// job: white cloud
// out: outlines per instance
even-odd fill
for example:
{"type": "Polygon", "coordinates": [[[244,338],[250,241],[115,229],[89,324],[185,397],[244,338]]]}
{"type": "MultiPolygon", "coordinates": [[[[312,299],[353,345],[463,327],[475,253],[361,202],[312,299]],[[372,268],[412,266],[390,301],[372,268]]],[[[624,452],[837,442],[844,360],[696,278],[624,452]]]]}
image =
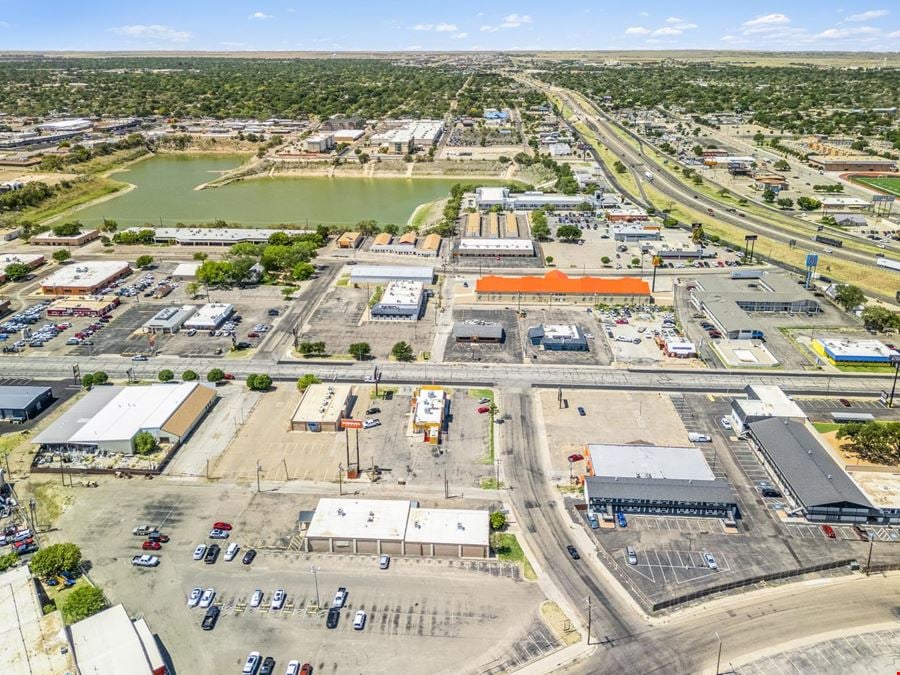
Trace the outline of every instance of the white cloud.
{"type": "Polygon", "coordinates": [[[831,28],[815,35],[814,39],[844,39],[865,36],[872,36],[880,34],[880,30],[876,28],[867,26],[861,26],[853,28],[831,28]]]}
{"type": "Polygon", "coordinates": [[[846,17],[845,21],[856,22],[863,22],[882,17],[887,16],[890,12],[884,9],[879,9],[877,10],[870,10],[855,14],[846,17]]]}
{"type": "Polygon", "coordinates": [[[454,32],[458,31],[458,25],[451,23],[438,23],[435,27],[435,31],[440,32],[454,32]]]}
{"type": "Polygon", "coordinates": [[[626,29],[625,32],[626,35],[645,35],[650,33],[651,31],[647,28],[640,26],[633,26],[626,29]]]}
{"type": "Polygon", "coordinates": [[[500,29],[496,27],[489,25],[482,25],[479,30],[482,32],[495,32],[500,29]]]}
{"type": "Polygon", "coordinates": [[[665,23],[673,24],[684,23],[683,19],[676,17],[668,17],[665,21],[665,23]]]}
{"type": "Polygon", "coordinates": [[[250,15],[248,18],[256,20],[266,20],[274,18],[273,16],[260,11],[257,11],[250,15]]]}
{"type": "Polygon", "coordinates": [[[887,38],[896,39],[900,39],[900,30],[892,32],[886,35],[887,38]]]}
{"type": "Polygon", "coordinates": [[[649,12],[645,11],[641,11],[640,14],[640,16],[644,17],[648,17],[649,16],[649,12]]]}
{"type": "Polygon", "coordinates": [[[652,35],[655,37],[674,36],[682,35],[683,31],[677,27],[671,26],[667,26],[653,31],[652,35]]]}
{"type": "Polygon", "coordinates": [[[464,32],[457,32],[459,33],[455,33],[452,37],[454,39],[463,39],[467,37],[468,37],[468,33],[464,32]]]}
{"type": "Polygon", "coordinates": [[[774,13],[766,15],[760,16],[742,23],[742,27],[751,29],[759,27],[764,27],[778,25],[782,25],[790,23],[790,19],[786,15],[779,13],[774,13]]]}
{"type": "Polygon", "coordinates": [[[180,31],[168,26],[156,24],[148,25],[138,24],[117,27],[110,29],[116,33],[131,38],[150,41],[157,41],[181,43],[187,42],[192,36],[190,32],[184,31],[180,31]]]}
{"type": "Polygon", "coordinates": [[[433,30],[434,26],[433,24],[417,24],[412,27],[412,30],[417,31],[429,31],[433,30]]]}
{"type": "Polygon", "coordinates": [[[517,28],[524,24],[530,24],[534,22],[530,15],[521,15],[514,13],[506,16],[500,26],[502,28],[517,28]]]}

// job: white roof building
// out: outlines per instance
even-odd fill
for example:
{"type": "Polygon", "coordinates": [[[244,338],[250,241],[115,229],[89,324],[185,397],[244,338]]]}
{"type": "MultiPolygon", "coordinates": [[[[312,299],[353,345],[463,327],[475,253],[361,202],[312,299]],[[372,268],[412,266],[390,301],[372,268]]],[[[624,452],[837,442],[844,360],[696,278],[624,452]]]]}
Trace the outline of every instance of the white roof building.
{"type": "Polygon", "coordinates": [[[410,508],[405,539],[407,543],[488,546],[490,533],[488,512],[484,511],[456,509],[410,508]]]}
{"type": "Polygon", "coordinates": [[[400,500],[345,499],[321,498],[306,536],[310,538],[362,539],[394,540],[399,541],[404,538],[411,504],[407,501],[400,500]]]}
{"type": "Polygon", "coordinates": [[[424,426],[436,426],[442,423],[446,405],[446,393],[443,389],[437,388],[428,388],[424,387],[419,390],[416,400],[414,416],[414,420],[417,425],[424,426]]]}
{"type": "Polygon", "coordinates": [[[702,451],[695,447],[674,447],[591,444],[587,445],[595,475],[608,477],[698,480],[714,480],[714,475],[704,459],[702,451]]]}
{"type": "Polygon", "coordinates": [[[227,303],[207,303],[201,307],[188,319],[183,324],[185,328],[201,330],[216,330],[234,312],[234,308],[233,304],[227,303]]]}
{"type": "Polygon", "coordinates": [[[359,265],[352,268],[350,272],[350,282],[355,284],[378,283],[400,280],[412,280],[419,281],[425,284],[431,284],[434,277],[434,268],[423,266],[391,266],[369,265],[359,265]]]}
{"type": "Polygon", "coordinates": [[[122,605],[118,604],[71,625],[70,630],[72,644],[79,673],[102,675],[150,675],[163,671],[165,663],[151,631],[143,618],[132,621],[122,605]]]}
{"type": "Polygon", "coordinates": [[[176,306],[163,308],[143,325],[145,331],[153,333],[174,333],[178,331],[187,319],[191,317],[197,310],[196,305],[186,305],[179,307],[176,306]]]}
{"type": "Polygon", "coordinates": [[[532,240],[526,239],[477,238],[462,238],[459,242],[459,254],[468,255],[483,253],[502,255],[506,254],[525,255],[534,255],[534,245],[532,240]]]}
{"type": "Polygon", "coordinates": [[[61,289],[89,292],[131,272],[129,263],[124,261],[85,261],[62,267],[40,282],[43,291],[53,293],[61,289]]]}
{"type": "Polygon", "coordinates": [[[827,209],[834,208],[840,208],[861,209],[869,206],[869,202],[860,198],[850,197],[823,197],[821,201],[823,208],[827,209]]]}
{"type": "Polygon", "coordinates": [[[42,123],[36,126],[39,129],[52,132],[76,131],[91,129],[93,123],[89,120],[81,118],[74,119],[56,120],[42,123]]]}
{"type": "Polygon", "coordinates": [[[779,418],[799,420],[806,420],[807,416],[801,408],[777,385],[756,385],[745,386],[746,399],[732,399],[732,418],[738,432],[745,431],[750,423],[769,418],[779,418]]]}
{"type": "MultiPolygon", "coordinates": [[[[230,245],[243,242],[260,243],[266,243],[271,235],[278,232],[284,233],[290,236],[296,236],[309,233],[309,230],[285,229],[239,228],[210,228],[189,227],[185,228],[154,228],[154,242],[159,243],[173,243],[183,245],[230,245]]],[[[146,228],[134,227],[127,230],[137,232],[146,228]]]]}
{"type": "Polygon", "coordinates": [[[0,272],[3,272],[8,265],[13,264],[24,264],[33,269],[45,261],[45,257],[39,254],[19,253],[7,253],[0,255],[0,272]]]}
{"type": "Polygon", "coordinates": [[[172,273],[173,277],[178,278],[192,278],[196,277],[197,271],[202,263],[197,261],[193,262],[178,263],[172,273]]]}
{"type": "Polygon", "coordinates": [[[352,393],[352,386],[348,384],[330,383],[316,383],[307,387],[291,418],[291,429],[295,431],[341,431],[341,420],[347,416],[349,411],[349,404],[352,393]]]}

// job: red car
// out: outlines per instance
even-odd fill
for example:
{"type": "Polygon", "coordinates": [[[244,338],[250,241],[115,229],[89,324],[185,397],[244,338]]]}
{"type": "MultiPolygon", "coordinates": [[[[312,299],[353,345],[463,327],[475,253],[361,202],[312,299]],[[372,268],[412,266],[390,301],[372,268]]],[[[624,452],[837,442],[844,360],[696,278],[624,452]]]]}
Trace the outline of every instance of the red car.
{"type": "Polygon", "coordinates": [[[149,540],[142,543],[142,550],[160,550],[162,546],[160,542],[156,541],[151,541],[149,540]]]}
{"type": "Polygon", "coordinates": [[[849,400],[845,398],[842,398],[837,400],[845,407],[851,407],[851,404],[849,400]]]}
{"type": "Polygon", "coordinates": [[[252,331],[254,332],[249,332],[247,336],[249,338],[256,338],[260,337],[258,332],[252,331]]]}
{"type": "Polygon", "coordinates": [[[225,531],[229,531],[233,529],[231,524],[224,522],[217,522],[212,525],[213,529],[217,529],[225,531]]]}
{"type": "Polygon", "coordinates": [[[576,454],[571,455],[567,458],[570,463],[580,461],[581,461],[585,458],[580,454],[576,454]]]}
{"type": "Polygon", "coordinates": [[[828,538],[832,539],[836,539],[836,534],[834,530],[831,526],[827,525],[822,525],[821,528],[823,532],[828,538]]]}
{"type": "Polygon", "coordinates": [[[490,408],[487,406],[481,406],[477,408],[477,412],[481,414],[482,414],[486,413],[490,411],[490,408]]]}
{"type": "Polygon", "coordinates": [[[224,377],[225,380],[234,380],[235,378],[234,374],[230,373],[225,373],[223,377],[224,377]]]}
{"type": "Polygon", "coordinates": [[[625,325],[630,324],[628,320],[624,318],[620,318],[615,320],[616,325],[625,325]]]}

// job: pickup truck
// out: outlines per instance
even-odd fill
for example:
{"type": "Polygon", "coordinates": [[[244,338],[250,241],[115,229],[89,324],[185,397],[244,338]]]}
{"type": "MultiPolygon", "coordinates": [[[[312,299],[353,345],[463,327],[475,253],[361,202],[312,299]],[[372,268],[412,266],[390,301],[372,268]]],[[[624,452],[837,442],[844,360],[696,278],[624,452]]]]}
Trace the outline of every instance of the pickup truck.
{"type": "Polygon", "coordinates": [[[342,608],[346,601],[347,595],[347,591],[346,587],[339,587],[334,597],[332,607],[338,609],[342,608]]]}
{"type": "Polygon", "coordinates": [[[154,531],[154,527],[149,525],[142,525],[133,529],[132,534],[136,536],[147,536],[150,532],[154,531]]]}

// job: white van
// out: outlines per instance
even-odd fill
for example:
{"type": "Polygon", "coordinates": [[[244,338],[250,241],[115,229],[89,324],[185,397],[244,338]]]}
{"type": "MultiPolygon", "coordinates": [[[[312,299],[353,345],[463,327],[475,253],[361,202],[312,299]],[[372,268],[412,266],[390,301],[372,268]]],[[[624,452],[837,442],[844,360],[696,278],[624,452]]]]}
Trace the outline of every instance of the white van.
{"type": "Polygon", "coordinates": [[[224,560],[229,561],[233,560],[239,551],[239,547],[237,543],[232,542],[228,547],[224,555],[224,560]]]}
{"type": "Polygon", "coordinates": [[[711,442],[711,438],[709,435],[696,432],[689,432],[688,436],[690,442],[700,442],[704,443],[711,442]]]}

